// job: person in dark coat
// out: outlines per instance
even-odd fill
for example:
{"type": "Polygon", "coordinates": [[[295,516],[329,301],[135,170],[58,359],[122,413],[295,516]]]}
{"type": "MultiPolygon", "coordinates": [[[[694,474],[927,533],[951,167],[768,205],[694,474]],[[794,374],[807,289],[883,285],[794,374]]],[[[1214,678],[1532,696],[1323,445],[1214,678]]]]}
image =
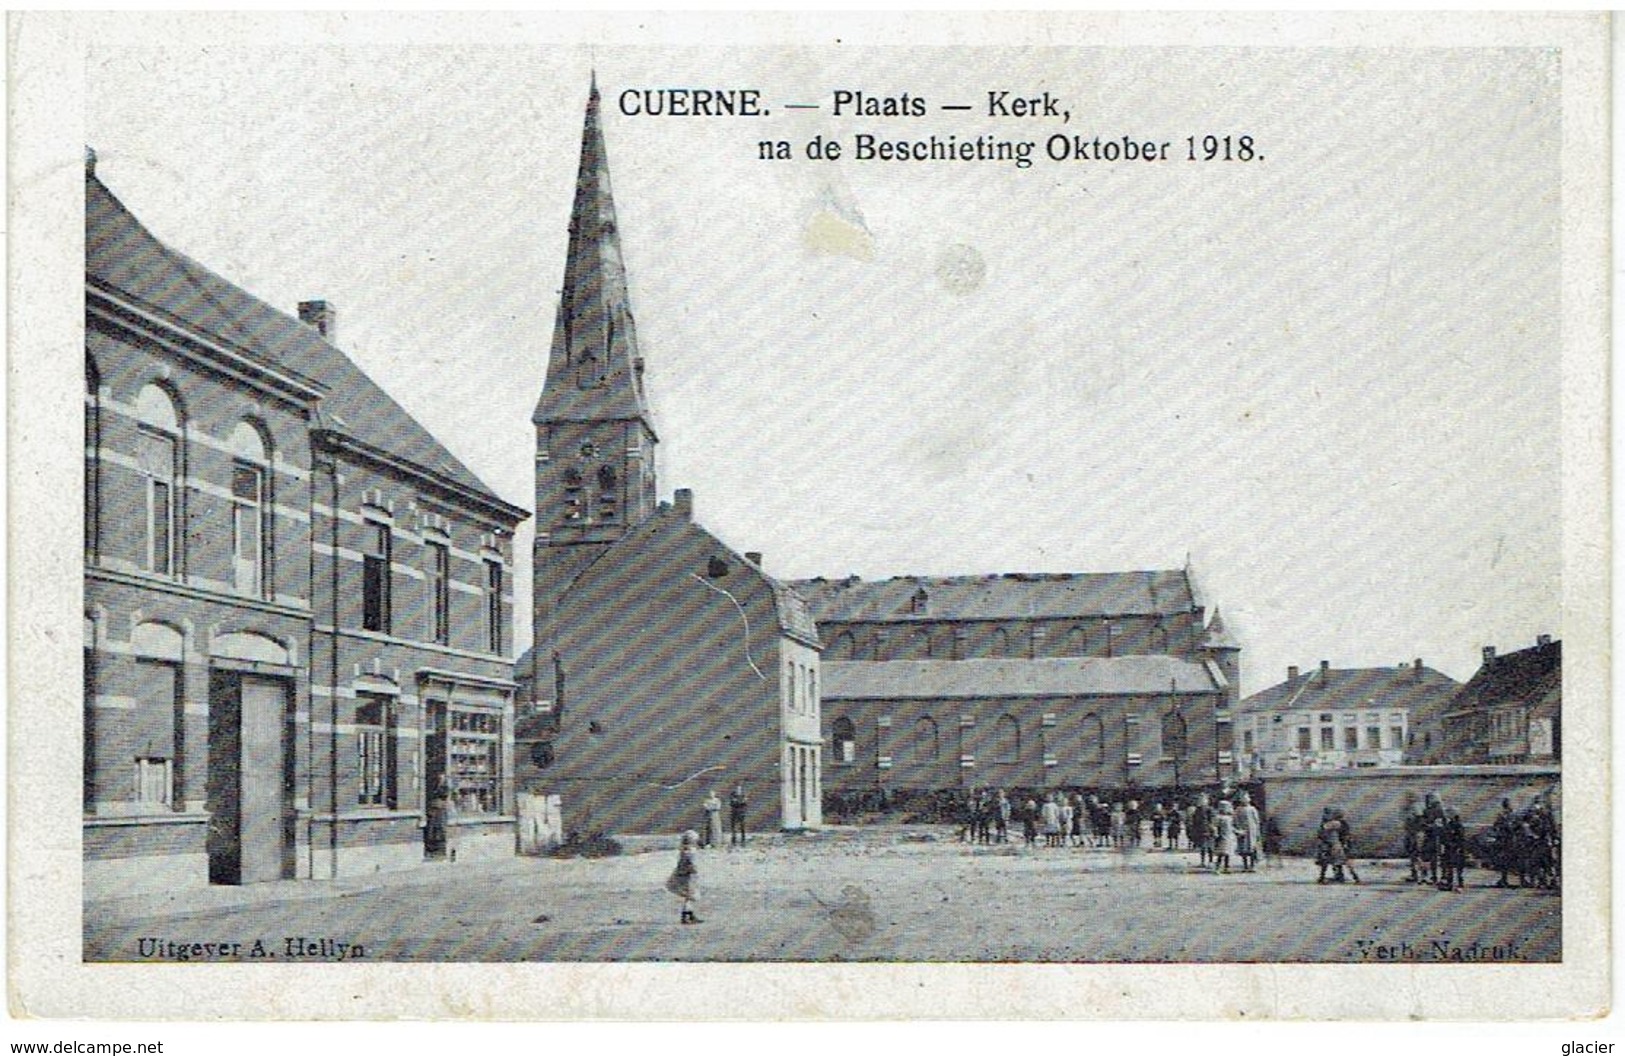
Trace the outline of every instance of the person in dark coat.
{"type": "Polygon", "coordinates": [[[1409,883],[1423,883],[1424,841],[1423,837],[1426,823],[1424,817],[1424,804],[1420,801],[1413,804],[1404,821],[1404,844],[1410,864],[1409,883]]]}
{"type": "Polygon", "coordinates": [[[1342,838],[1343,827],[1336,818],[1333,808],[1323,808],[1321,821],[1317,829],[1317,846],[1316,861],[1319,871],[1316,883],[1327,884],[1327,872],[1329,868],[1334,870],[1332,882],[1344,882],[1343,868],[1346,862],[1346,855],[1342,838]]]}
{"type": "Polygon", "coordinates": [[[1509,799],[1502,799],[1500,811],[1492,824],[1495,863],[1500,875],[1495,887],[1509,887],[1508,874],[1518,866],[1518,839],[1520,824],[1509,799]]]}
{"type": "Polygon", "coordinates": [[[1441,859],[1442,873],[1437,887],[1443,891],[1461,891],[1464,887],[1464,872],[1466,861],[1466,834],[1459,812],[1453,809],[1448,811],[1441,838],[1441,859]]]}
{"type": "Polygon", "coordinates": [[[1200,793],[1192,814],[1190,840],[1197,847],[1199,854],[1199,864],[1205,866],[1209,864],[1213,855],[1213,812],[1206,793],[1200,793]]]}
{"type": "Polygon", "coordinates": [[[747,837],[746,833],[748,809],[748,799],[744,783],[737,782],[729,797],[730,837],[730,845],[744,846],[747,837]]]}

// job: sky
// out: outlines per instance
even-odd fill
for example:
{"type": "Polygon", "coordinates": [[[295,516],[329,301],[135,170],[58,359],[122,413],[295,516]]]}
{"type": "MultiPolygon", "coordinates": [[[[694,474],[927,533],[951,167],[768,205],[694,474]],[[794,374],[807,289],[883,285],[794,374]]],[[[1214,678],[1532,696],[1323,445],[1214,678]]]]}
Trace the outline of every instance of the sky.
{"type": "MultiPolygon", "coordinates": [[[[620,231],[659,444],[660,489],[694,488],[698,519],[737,549],[763,551],[779,577],[1194,568],[1205,597],[1242,643],[1243,694],[1280,682],[1288,665],[1386,666],[1417,658],[1461,681],[1471,676],[1485,644],[1507,651],[1560,635],[1560,59],[1555,49],[818,47],[230,46],[98,47],[87,66],[87,135],[104,181],[160,238],[279,308],[320,297],[338,307],[338,344],[505,499],[532,507],[533,410],[551,341],[587,86],[596,69],[620,231]],[[852,154],[859,133],[891,141],[984,135],[1035,142],[1034,162],[860,160],[852,154]],[[629,117],[618,105],[627,88],[757,88],[768,117],[629,117]],[[1167,162],[1050,161],[1044,146],[1055,135],[1170,144],[1167,162]],[[832,113],[836,91],[925,99],[925,116],[893,119],[832,113]],[[1186,161],[1186,136],[1252,137],[1253,161],[1186,161]],[[989,92],[1054,99],[1070,118],[989,116],[989,92]],[[844,144],[840,160],[808,159],[804,145],[816,135],[844,144]],[[792,160],[759,160],[760,140],[791,143],[792,160]]],[[[518,537],[519,582],[529,583],[530,525],[518,537]]],[[[529,638],[529,594],[520,591],[518,641],[529,638]]]]}

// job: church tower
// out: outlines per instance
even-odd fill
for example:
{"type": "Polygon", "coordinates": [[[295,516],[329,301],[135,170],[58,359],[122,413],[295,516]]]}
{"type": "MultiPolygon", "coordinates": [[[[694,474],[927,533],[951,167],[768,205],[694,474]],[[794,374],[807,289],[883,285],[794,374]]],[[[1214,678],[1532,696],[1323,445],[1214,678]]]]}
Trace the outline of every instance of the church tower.
{"type": "Polygon", "coordinates": [[[558,602],[584,568],[626,532],[656,511],[655,451],[657,440],[643,392],[642,371],[620,246],[600,116],[600,97],[594,78],[587,105],[563,279],[543,392],[532,418],[536,433],[534,578],[535,694],[539,700],[553,697],[552,622],[558,602]]]}

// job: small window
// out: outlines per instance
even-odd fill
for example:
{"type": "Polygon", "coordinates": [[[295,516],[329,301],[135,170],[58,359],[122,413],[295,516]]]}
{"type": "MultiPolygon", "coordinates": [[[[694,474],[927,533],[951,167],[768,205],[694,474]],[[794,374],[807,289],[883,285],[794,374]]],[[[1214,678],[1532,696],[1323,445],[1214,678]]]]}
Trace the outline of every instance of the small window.
{"type": "Polygon", "coordinates": [[[233,551],[234,583],[238,591],[257,596],[265,590],[264,576],[266,540],[264,471],[261,467],[239,462],[233,465],[232,503],[233,551]]]}
{"type": "Polygon", "coordinates": [[[172,765],[169,759],[158,757],[138,757],[135,761],[136,765],[135,780],[135,798],[137,802],[150,805],[168,807],[172,804],[172,765]]]}
{"type": "Polygon", "coordinates": [[[930,716],[922,716],[916,722],[914,732],[914,756],[918,762],[935,762],[939,757],[939,738],[937,723],[930,716]]]}
{"type": "Polygon", "coordinates": [[[427,545],[429,554],[429,586],[431,606],[431,628],[432,640],[439,644],[449,644],[450,634],[450,547],[444,543],[429,541],[427,545]]]}
{"type": "Polygon", "coordinates": [[[1083,718],[1081,728],[1082,758],[1084,762],[1097,763],[1103,761],[1105,750],[1103,722],[1097,713],[1089,713],[1083,718]]]}
{"type": "Polygon", "coordinates": [[[1245,730],[1243,733],[1243,751],[1249,754],[1253,753],[1254,749],[1254,734],[1252,730],[1245,730]]]}
{"type": "Polygon", "coordinates": [[[1319,722],[1324,723],[1331,723],[1335,720],[1333,714],[1329,713],[1321,713],[1319,716],[1319,722]]]}
{"type": "Polygon", "coordinates": [[[486,602],[487,646],[492,653],[501,654],[503,649],[502,597],[504,576],[503,565],[498,561],[489,559],[484,562],[486,571],[486,602]]]}
{"type": "Polygon", "coordinates": [[[370,694],[360,694],[356,713],[358,786],[358,802],[363,805],[386,806],[393,809],[396,805],[396,759],[394,730],[395,716],[392,698],[370,694]]]}
{"type": "Polygon", "coordinates": [[[391,556],[392,538],[390,525],[369,520],[363,524],[364,539],[363,564],[363,629],[389,634],[391,628],[392,578],[391,556]]]}
{"type": "Polygon", "coordinates": [[[176,444],[174,438],[143,428],[139,435],[139,459],[146,486],[146,564],[149,571],[161,575],[171,575],[175,572],[176,510],[176,444]]]}
{"type": "Polygon", "coordinates": [[[564,493],[563,515],[566,522],[582,521],[585,517],[585,509],[583,489],[584,481],[582,473],[574,467],[566,468],[563,475],[564,493]]]}
{"type": "Polygon", "coordinates": [[[836,761],[845,764],[854,763],[856,753],[855,728],[851,720],[845,717],[836,718],[832,726],[832,738],[836,761]]]}
{"type": "Polygon", "coordinates": [[[994,757],[999,763],[1010,764],[1019,763],[1021,754],[1021,740],[1019,723],[1012,715],[1006,714],[999,719],[994,730],[994,757]]]}
{"type": "Polygon", "coordinates": [[[605,464],[600,466],[597,474],[598,490],[598,504],[597,515],[599,520],[608,522],[617,520],[619,515],[619,481],[617,472],[611,465],[605,464]]]}

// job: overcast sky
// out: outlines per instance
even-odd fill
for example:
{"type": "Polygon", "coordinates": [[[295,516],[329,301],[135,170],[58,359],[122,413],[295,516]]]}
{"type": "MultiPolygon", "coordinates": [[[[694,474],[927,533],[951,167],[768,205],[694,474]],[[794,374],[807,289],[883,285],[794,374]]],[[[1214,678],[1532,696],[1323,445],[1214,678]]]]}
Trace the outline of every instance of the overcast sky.
{"type": "MultiPolygon", "coordinates": [[[[1383,666],[1415,658],[1464,680],[1487,643],[1510,651],[1560,627],[1559,200],[1560,63],[1555,50],[967,49],[194,48],[98,50],[88,66],[88,135],[107,185],[161,238],[278,307],[324,297],[338,306],[339,344],[505,499],[532,506],[530,413],[540,391],[557,297],[589,70],[596,65],[621,233],[660,445],[661,488],[694,487],[700,520],[738,549],[765,550],[768,571],[783,577],[1170,568],[1191,557],[1205,592],[1243,644],[1244,693],[1279,682],[1288,665],[1383,666]],[[894,139],[987,135],[1038,143],[1034,163],[854,161],[850,144],[859,132],[894,139]],[[758,88],[771,116],[755,119],[627,117],[615,105],[624,88],[675,85],[758,88]],[[1171,143],[1165,163],[1050,162],[1042,148],[1052,133],[1171,143]],[[831,97],[841,89],[926,98],[925,118],[834,117],[831,97]],[[990,119],[987,92],[1052,93],[1072,119],[990,119]],[[1262,161],[1184,162],[1186,135],[1251,135],[1262,161]],[[806,161],[800,145],[819,133],[848,145],[842,161],[806,161]],[[760,139],[790,140],[795,161],[757,161],[760,139]]],[[[530,525],[520,534],[520,582],[529,584],[530,525]]],[[[521,591],[519,641],[529,636],[529,594],[521,591]]]]}

